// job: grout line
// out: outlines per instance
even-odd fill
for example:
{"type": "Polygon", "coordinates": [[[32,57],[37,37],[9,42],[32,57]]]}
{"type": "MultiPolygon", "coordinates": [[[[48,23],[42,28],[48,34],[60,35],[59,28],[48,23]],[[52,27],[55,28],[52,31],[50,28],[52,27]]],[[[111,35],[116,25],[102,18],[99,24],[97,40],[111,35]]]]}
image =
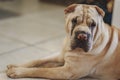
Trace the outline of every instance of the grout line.
{"type": "Polygon", "coordinates": [[[39,42],[33,43],[35,44],[30,44],[25,42],[12,37],[5,35],[0,33],[0,35],[1,35],[12,40],[13,40],[17,41],[26,45],[26,46],[14,49],[7,52],[0,53],[0,57],[1,55],[5,55],[12,52],[23,49],[29,47],[36,47],[34,48],[45,50],[51,53],[55,53],[52,51],[50,51],[46,49],[41,47],[37,47],[36,45],[47,41],[52,40],[56,38],[64,36],[62,35],[64,34],[60,34],[60,35],[48,38],[39,42]]]}
{"type": "Polygon", "coordinates": [[[21,40],[17,39],[13,37],[8,36],[4,34],[0,33],[1,36],[2,34],[2,36],[7,38],[11,40],[18,41],[16,42],[21,43],[28,46],[32,45],[21,40]]]}
{"type": "Polygon", "coordinates": [[[17,48],[6,52],[0,53],[0,56],[5,55],[12,52],[23,49],[27,47],[28,46],[25,47],[17,48]]]}
{"type": "Polygon", "coordinates": [[[49,50],[42,47],[38,47],[34,45],[32,47],[36,48],[37,49],[43,49],[41,50],[47,51],[51,53],[53,52],[49,50]]]}
{"type": "Polygon", "coordinates": [[[39,42],[34,43],[33,45],[35,45],[46,42],[52,40],[53,40],[59,37],[63,37],[63,34],[60,34],[60,35],[48,38],[48,39],[43,40],[39,42]]]}
{"type": "Polygon", "coordinates": [[[61,48],[53,51],[50,51],[50,50],[43,47],[39,47],[35,45],[33,46],[36,47],[36,48],[46,50],[50,52],[50,53],[61,52],[62,50],[62,45],[61,48]]]}
{"type": "Polygon", "coordinates": [[[18,42],[22,43],[28,46],[33,46],[47,41],[52,40],[56,38],[61,37],[64,35],[62,34],[55,36],[44,39],[42,41],[34,43],[27,43],[24,41],[17,39],[13,37],[8,36],[1,33],[0,34],[1,35],[12,40],[14,40],[18,42]]]}
{"type": "Polygon", "coordinates": [[[33,46],[27,46],[19,48],[6,52],[0,53],[0,56],[5,55],[11,53],[12,55],[12,51],[13,52],[24,49],[24,48],[31,47],[38,49],[44,50],[50,52],[50,53],[52,52],[48,50],[43,48],[40,48],[36,46],[31,45],[33,46]]]}

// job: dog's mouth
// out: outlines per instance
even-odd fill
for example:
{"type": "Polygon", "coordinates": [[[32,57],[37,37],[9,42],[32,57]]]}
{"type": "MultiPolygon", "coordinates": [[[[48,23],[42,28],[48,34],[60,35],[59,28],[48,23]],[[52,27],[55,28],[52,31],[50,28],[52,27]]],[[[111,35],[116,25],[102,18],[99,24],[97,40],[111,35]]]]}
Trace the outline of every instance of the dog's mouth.
{"type": "Polygon", "coordinates": [[[75,37],[71,44],[71,48],[72,50],[77,48],[81,48],[82,49],[86,52],[88,52],[90,50],[91,46],[91,40],[90,35],[87,40],[80,40],[75,37]]]}

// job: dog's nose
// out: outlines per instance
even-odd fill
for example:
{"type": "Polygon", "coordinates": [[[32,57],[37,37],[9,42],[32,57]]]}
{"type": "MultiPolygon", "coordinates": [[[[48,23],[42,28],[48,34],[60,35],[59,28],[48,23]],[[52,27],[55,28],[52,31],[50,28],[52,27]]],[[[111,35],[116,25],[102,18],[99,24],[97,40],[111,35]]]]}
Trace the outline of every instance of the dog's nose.
{"type": "Polygon", "coordinates": [[[79,33],[78,31],[76,35],[77,39],[82,40],[87,40],[87,33],[83,31],[79,31],[79,33]]]}

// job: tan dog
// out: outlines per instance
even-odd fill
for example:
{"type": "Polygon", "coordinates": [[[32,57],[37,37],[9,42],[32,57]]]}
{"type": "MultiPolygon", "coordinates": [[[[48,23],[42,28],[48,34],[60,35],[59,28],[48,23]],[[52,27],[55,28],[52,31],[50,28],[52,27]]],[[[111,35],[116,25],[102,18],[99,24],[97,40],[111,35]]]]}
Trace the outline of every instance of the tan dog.
{"type": "Polygon", "coordinates": [[[120,79],[120,30],[119,30],[115,27],[111,27],[107,25],[103,22],[104,13],[103,10],[96,6],[76,4],[73,4],[65,9],[66,23],[65,28],[66,26],[66,37],[64,41],[63,51],[59,54],[49,57],[34,61],[22,65],[16,66],[18,65],[8,65],[7,75],[12,78],[32,77],[36,77],[54,79],[78,79],[86,76],[90,76],[95,78],[99,78],[101,80],[116,80],[120,79]]]}

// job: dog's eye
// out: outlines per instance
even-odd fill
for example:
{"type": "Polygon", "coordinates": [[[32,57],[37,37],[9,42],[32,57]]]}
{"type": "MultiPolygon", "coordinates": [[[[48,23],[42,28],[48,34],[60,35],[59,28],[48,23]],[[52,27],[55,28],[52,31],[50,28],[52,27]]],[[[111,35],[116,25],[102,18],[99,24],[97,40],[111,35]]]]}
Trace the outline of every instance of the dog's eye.
{"type": "Polygon", "coordinates": [[[97,24],[93,21],[90,26],[93,27],[97,26],[95,25],[97,24]]]}
{"type": "Polygon", "coordinates": [[[75,24],[73,25],[77,24],[77,17],[73,19],[72,20],[72,24],[75,24]]]}
{"type": "Polygon", "coordinates": [[[89,26],[91,27],[95,27],[96,26],[96,22],[93,20],[91,21],[89,26]]]}
{"type": "Polygon", "coordinates": [[[95,27],[96,26],[96,22],[92,19],[88,18],[90,19],[87,19],[87,23],[89,27],[95,27]]]}

